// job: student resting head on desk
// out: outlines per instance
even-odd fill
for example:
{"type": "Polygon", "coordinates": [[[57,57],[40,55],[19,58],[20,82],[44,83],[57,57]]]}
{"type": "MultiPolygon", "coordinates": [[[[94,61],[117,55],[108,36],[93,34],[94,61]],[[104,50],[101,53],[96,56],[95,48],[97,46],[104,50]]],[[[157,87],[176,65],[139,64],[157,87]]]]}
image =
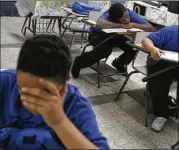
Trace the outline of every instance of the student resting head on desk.
{"type": "MultiPolygon", "coordinates": [[[[138,28],[149,32],[154,31],[154,27],[136,13],[126,8],[121,4],[120,3],[116,3],[111,5],[110,9],[104,12],[99,18],[95,27],[91,27],[91,33],[89,36],[89,42],[94,46],[98,45],[99,44],[110,36],[110,34],[106,34],[102,32],[101,33],[101,29],[108,28],[125,28],[123,29],[138,28]]],[[[124,35],[120,35],[110,40],[94,50],[90,51],[91,52],[86,52],[82,55],[76,57],[72,68],[72,74],[74,78],[78,78],[80,71],[80,69],[88,67],[96,63],[101,60],[101,59],[106,58],[112,53],[112,47],[118,47],[124,51],[124,53],[114,60],[112,64],[119,72],[124,73],[126,69],[126,60],[128,65],[131,62],[135,56],[136,52],[130,46],[126,45],[126,41],[128,40],[124,35]]]]}
{"type": "Polygon", "coordinates": [[[50,149],[109,149],[106,139],[101,134],[98,127],[94,113],[87,99],[84,98],[80,93],[77,87],[76,87],[67,83],[70,79],[70,70],[72,62],[71,55],[68,46],[64,40],[54,35],[39,35],[31,39],[27,39],[21,48],[17,64],[17,70],[5,70],[1,71],[0,82],[1,89],[0,90],[0,131],[0,148],[5,148],[1,144],[3,144],[9,139],[3,139],[10,134],[5,128],[12,126],[17,127],[22,127],[23,133],[26,134],[28,129],[33,129],[36,134],[36,137],[32,139],[34,136],[32,132],[22,138],[21,130],[15,134],[18,136],[14,139],[16,144],[8,143],[12,146],[6,148],[11,149],[17,147],[17,143],[22,146],[18,148],[20,149],[42,149],[42,147],[39,148],[38,141],[42,142],[43,148],[50,149]],[[53,139],[46,136],[46,132],[52,132],[56,134],[56,138],[54,140],[59,144],[55,147],[52,143],[47,142],[53,139]],[[2,139],[4,142],[1,143],[2,139]]]}
{"type": "MultiPolygon", "coordinates": [[[[143,46],[146,51],[150,53],[151,57],[148,58],[147,63],[147,67],[148,73],[149,75],[154,73],[167,67],[174,65],[175,63],[168,61],[160,59],[160,56],[165,53],[162,50],[177,52],[179,52],[178,40],[179,42],[178,36],[179,26],[177,25],[172,25],[174,26],[169,26],[152,33],[146,38],[142,41],[143,46]]],[[[153,78],[148,81],[148,84],[150,95],[152,99],[153,107],[156,118],[153,122],[151,128],[156,131],[160,132],[167,121],[167,120],[171,114],[168,105],[173,105],[171,102],[171,98],[172,97],[168,96],[171,84],[172,84],[173,79],[179,79],[179,70],[178,68],[171,71],[162,74],[153,78]]]]}

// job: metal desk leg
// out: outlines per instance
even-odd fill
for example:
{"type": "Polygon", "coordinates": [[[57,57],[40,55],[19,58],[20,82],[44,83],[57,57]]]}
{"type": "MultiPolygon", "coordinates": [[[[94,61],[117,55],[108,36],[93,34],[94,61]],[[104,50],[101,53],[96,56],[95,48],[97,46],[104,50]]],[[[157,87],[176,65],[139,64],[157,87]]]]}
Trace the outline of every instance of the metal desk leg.
{"type": "Polygon", "coordinates": [[[27,21],[30,16],[28,16],[30,15],[26,16],[23,26],[21,30],[22,34],[24,34],[24,28],[27,21]]]}
{"type": "Polygon", "coordinates": [[[47,27],[46,31],[48,31],[49,28],[53,20],[54,19],[50,19],[50,21],[47,27]]]}
{"type": "Polygon", "coordinates": [[[33,37],[37,36],[36,35],[36,29],[37,19],[33,19],[35,20],[32,20],[33,32],[33,37]]]}
{"type": "Polygon", "coordinates": [[[176,120],[179,116],[179,81],[177,81],[177,94],[176,98],[177,102],[176,100],[177,107],[176,116],[176,120]]]}
{"type": "Polygon", "coordinates": [[[100,88],[100,77],[99,66],[99,62],[97,62],[97,78],[98,88],[100,88]]]}
{"type": "Polygon", "coordinates": [[[149,97],[148,93],[149,95],[148,90],[148,82],[146,85],[146,91],[145,95],[146,93],[145,102],[145,126],[148,127],[148,105],[149,97]]]}
{"type": "Polygon", "coordinates": [[[135,73],[140,73],[137,71],[133,71],[129,73],[126,78],[120,89],[116,98],[115,97],[115,101],[118,101],[118,99],[123,90],[129,79],[131,75],[133,75],[135,73]]]}
{"type": "Polygon", "coordinates": [[[61,22],[62,18],[61,16],[58,20],[59,33],[60,37],[62,34],[61,33],[61,29],[62,23],[61,22]]]}
{"type": "Polygon", "coordinates": [[[176,146],[179,145],[179,141],[178,141],[173,145],[170,147],[173,149],[175,149],[176,146]]]}
{"type": "MultiPolygon", "coordinates": [[[[55,32],[54,30],[55,22],[56,24],[56,19],[55,19],[52,27],[52,31],[55,32]]],[[[61,31],[61,24],[60,26],[60,33],[61,31]]]]}

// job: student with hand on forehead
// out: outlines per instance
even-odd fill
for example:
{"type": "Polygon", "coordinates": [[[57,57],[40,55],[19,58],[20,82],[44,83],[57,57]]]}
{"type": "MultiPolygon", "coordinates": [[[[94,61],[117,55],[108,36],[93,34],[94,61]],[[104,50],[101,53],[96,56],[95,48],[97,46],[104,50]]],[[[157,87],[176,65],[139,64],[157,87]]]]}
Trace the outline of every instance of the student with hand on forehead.
{"type": "MultiPolygon", "coordinates": [[[[116,3],[111,5],[110,9],[104,12],[100,18],[99,18],[95,27],[91,27],[91,33],[89,36],[89,41],[94,47],[99,44],[110,36],[110,34],[103,33],[100,29],[111,28],[122,28],[127,29],[136,28],[141,29],[147,32],[151,32],[154,31],[154,27],[149,23],[133,11],[130,10],[126,8],[121,4],[120,3],[116,3]]],[[[86,52],[80,56],[77,56],[72,67],[72,74],[74,78],[78,78],[81,69],[84,68],[88,67],[96,63],[101,60],[101,59],[106,58],[112,53],[112,48],[114,47],[118,47],[124,51],[124,53],[114,60],[112,64],[119,72],[124,73],[127,66],[126,65],[126,60],[128,65],[131,62],[135,56],[136,52],[130,46],[126,45],[126,41],[128,40],[124,35],[120,35],[115,38],[114,38],[103,44],[94,50],[90,51],[91,52],[86,52]]]]}
{"type": "MultiPolygon", "coordinates": [[[[42,134],[38,136],[44,139],[43,147],[39,149],[54,149],[54,144],[47,144],[49,140],[45,136],[47,131],[55,133],[57,137],[55,141],[57,141],[58,145],[55,149],[109,149],[106,139],[101,134],[97,124],[95,115],[87,99],[82,96],[79,91],[78,88],[68,83],[70,79],[70,72],[72,61],[71,55],[68,46],[64,40],[54,35],[39,35],[37,36],[26,40],[20,51],[16,70],[7,70],[1,71],[0,78],[0,87],[1,85],[0,94],[0,133],[4,132],[4,134],[0,134],[0,146],[5,143],[1,143],[2,138],[10,133],[5,129],[9,127],[21,126],[19,133],[17,131],[13,134],[17,134],[17,139],[23,135],[27,130],[32,129],[35,133],[42,132],[42,134]]],[[[25,135],[23,141],[14,141],[10,148],[8,144],[4,146],[10,149],[14,149],[18,144],[26,147],[18,147],[18,149],[31,149],[32,145],[36,149],[40,148],[32,144],[38,144],[38,138],[31,135],[25,135]],[[29,147],[24,145],[29,145],[29,147]]],[[[7,135],[7,139],[3,139],[8,141],[8,135],[7,135]]],[[[29,134],[34,134],[30,132],[29,134]]]]}
{"type": "MultiPolygon", "coordinates": [[[[170,66],[176,65],[176,63],[171,61],[165,60],[160,59],[161,55],[165,55],[165,51],[168,51],[175,52],[179,53],[179,44],[178,46],[179,40],[178,36],[179,32],[179,26],[177,25],[172,25],[159,30],[148,35],[142,42],[143,46],[146,51],[150,53],[150,56],[147,61],[147,65],[148,75],[152,74],[170,66]]],[[[174,106],[171,102],[171,97],[167,95],[169,94],[170,87],[174,79],[175,79],[179,80],[179,68],[177,68],[170,71],[164,73],[153,78],[148,81],[148,86],[153,105],[154,114],[156,117],[153,122],[151,128],[155,131],[160,132],[163,128],[168,119],[171,114],[168,105],[172,105],[174,106]]]]}

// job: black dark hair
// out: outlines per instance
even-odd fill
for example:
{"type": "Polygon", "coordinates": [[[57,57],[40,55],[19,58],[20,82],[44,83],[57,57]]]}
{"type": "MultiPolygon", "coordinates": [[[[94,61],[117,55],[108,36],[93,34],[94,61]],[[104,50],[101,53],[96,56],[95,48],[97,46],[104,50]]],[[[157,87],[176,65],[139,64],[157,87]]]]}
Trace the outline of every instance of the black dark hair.
{"type": "Polygon", "coordinates": [[[56,81],[62,84],[64,84],[67,79],[68,78],[72,63],[72,60],[69,48],[66,43],[63,39],[57,36],[53,35],[38,35],[38,36],[26,40],[21,49],[19,55],[17,65],[17,72],[18,70],[29,73],[33,75],[45,78],[51,78],[56,81]]]}
{"type": "Polygon", "coordinates": [[[118,21],[123,15],[126,11],[126,9],[122,4],[118,3],[113,3],[115,4],[112,4],[109,10],[109,15],[112,22],[116,22],[117,24],[118,21]]]}

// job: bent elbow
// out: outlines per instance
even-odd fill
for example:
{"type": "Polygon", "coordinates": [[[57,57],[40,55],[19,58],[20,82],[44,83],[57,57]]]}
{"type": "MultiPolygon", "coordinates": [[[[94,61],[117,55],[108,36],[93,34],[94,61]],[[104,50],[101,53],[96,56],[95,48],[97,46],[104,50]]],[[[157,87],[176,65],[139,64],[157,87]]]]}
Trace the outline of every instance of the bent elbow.
{"type": "Polygon", "coordinates": [[[149,25],[148,32],[154,32],[156,29],[151,25],[149,25]]]}
{"type": "Polygon", "coordinates": [[[146,46],[145,45],[147,38],[144,38],[141,42],[142,46],[146,46]]]}
{"type": "Polygon", "coordinates": [[[103,27],[103,23],[101,21],[97,21],[99,22],[96,22],[96,27],[98,28],[102,28],[103,27]]]}
{"type": "Polygon", "coordinates": [[[152,25],[151,30],[151,32],[157,31],[156,30],[152,25]]]}

